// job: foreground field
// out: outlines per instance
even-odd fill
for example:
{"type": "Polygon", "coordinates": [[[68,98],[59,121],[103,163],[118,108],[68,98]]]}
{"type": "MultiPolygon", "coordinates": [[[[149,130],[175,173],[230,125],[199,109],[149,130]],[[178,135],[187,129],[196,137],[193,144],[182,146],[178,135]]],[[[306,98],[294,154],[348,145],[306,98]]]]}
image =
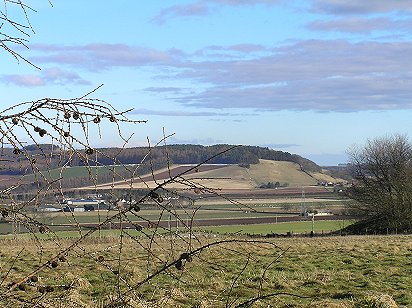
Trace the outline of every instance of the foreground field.
{"type": "Polygon", "coordinates": [[[383,307],[412,307],[412,236],[383,236],[265,239],[260,240],[241,237],[231,238],[198,233],[188,237],[173,234],[146,238],[143,233],[139,236],[129,236],[126,230],[119,235],[96,238],[86,238],[72,249],[65,251],[75,240],[62,239],[50,240],[0,240],[2,246],[0,263],[2,279],[0,290],[0,303],[5,306],[74,307],[128,306],[135,307],[257,307],[383,307]],[[63,251],[64,257],[33,274],[43,263],[63,251]],[[28,280],[10,292],[8,287],[24,276],[37,278],[28,280]],[[191,260],[185,259],[177,265],[180,254],[190,252],[191,260]]]}

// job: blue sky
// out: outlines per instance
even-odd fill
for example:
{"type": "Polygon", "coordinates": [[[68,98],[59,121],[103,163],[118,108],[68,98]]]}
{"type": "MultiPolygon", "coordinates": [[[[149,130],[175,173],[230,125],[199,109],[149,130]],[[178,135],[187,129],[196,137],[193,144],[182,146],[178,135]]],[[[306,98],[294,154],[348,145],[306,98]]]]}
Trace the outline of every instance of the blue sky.
{"type": "MultiPolygon", "coordinates": [[[[37,12],[28,12],[35,33],[29,32],[28,50],[18,49],[20,53],[42,69],[37,69],[2,51],[0,61],[0,85],[2,109],[17,103],[46,97],[67,98],[79,97],[100,85],[105,85],[92,95],[107,101],[120,110],[133,108],[128,117],[135,120],[148,120],[147,124],[123,127],[125,134],[134,134],[127,146],[147,145],[147,137],[154,143],[163,137],[163,128],[167,134],[174,133],[167,143],[193,143],[206,145],[221,143],[265,146],[305,156],[322,165],[346,163],[345,152],[353,145],[364,143],[367,139],[395,133],[411,135],[412,97],[412,41],[412,4],[405,0],[307,0],[182,0],[142,1],[52,0],[53,7],[45,0],[26,0],[37,12]]],[[[95,146],[122,146],[121,141],[114,140],[110,132],[104,132],[101,139],[96,138],[95,146]]],[[[9,14],[19,11],[9,5],[9,14]]]]}

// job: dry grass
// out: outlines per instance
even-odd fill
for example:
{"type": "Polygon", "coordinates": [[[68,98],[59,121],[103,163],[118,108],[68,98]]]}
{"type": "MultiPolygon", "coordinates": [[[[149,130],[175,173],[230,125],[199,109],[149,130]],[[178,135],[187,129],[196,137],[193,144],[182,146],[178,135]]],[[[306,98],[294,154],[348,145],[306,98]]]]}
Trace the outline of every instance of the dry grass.
{"type": "Polygon", "coordinates": [[[281,184],[288,183],[288,185],[292,187],[296,187],[312,185],[316,185],[317,181],[309,176],[305,173],[301,171],[299,165],[295,163],[290,162],[286,162],[266,160],[260,160],[260,163],[255,165],[251,165],[249,171],[251,177],[255,183],[259,184],[271,182],[280,182],[281,184]]]}
{"type": "MultiPolygon", "coordinates": [[[[227,304],[232,308],[250,299],[265,295],[257,300],[253,307],[390,307],[412,306],[412,271],[412,238],[408,236],[366,237],[300,238],[275,239],[267,243],[230,242],[210,247],[193,256],[192,262],[186,262],[181,271],[173,266],[151,279],[149,283],[140,284],[146,277],[179,257],[181,253],[190,250],[189,238],[177,238],[171,235],[156,238],[155,242],[142,238],[122,238],[122,245],[119,237],[91,238],[68,254],[66,262],[59,262],[56,268],[49,266],[37,274],[39,281],[26,283],[23,290],[7,291],[7,285],[34,270],[39,264],[61,249],[71,244],[73,240],[67,239],[41,241],[25,240],[1,240],[1,276],[6,278],[1,288],[1,304],[10,306],[10,303],[21,306],[23,298],[32,304],[37,302],[47,307],[98,307],[123,297],[131,307],[223,307],[227,304]],[[43,293],[39,292],[39,286],[53,286],[53,291],[43,293]],[[277,248],[269,243],[277,244],[277,248]],[[283,255],[277,259],[283,250],[283,255]]],[[[204,244],[226,239],[199,234],[198,239],[204,244]]],[[[193,239],[191,251],[201,245],[193,239]]],[[[247,240],[239,237],[239,241],[247,240]]]]}

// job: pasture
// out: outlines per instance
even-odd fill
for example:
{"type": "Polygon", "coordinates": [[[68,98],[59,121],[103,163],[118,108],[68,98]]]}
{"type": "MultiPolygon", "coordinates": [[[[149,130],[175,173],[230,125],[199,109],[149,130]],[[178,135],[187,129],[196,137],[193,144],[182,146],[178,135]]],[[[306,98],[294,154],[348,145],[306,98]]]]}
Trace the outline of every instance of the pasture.
{"type": "Polygon", "coordinates": [[[412,236],[361,236],[306,238],[292,238],[251,240],[243,236],[232,237],[198,234],[193,238],[170,234],[154,238],[143,236],[129,236],[126,229],[122,234],[97,238],[86,237],[76,248],[65,252],[63,259],[31,275],[48,258],[63,251],[77,239],[30,240],[26,239],[11,240],[0,239],[2,248],[0,264],[2,277],[0,303],[7,306],[28,303],[41,306],[88,307],[97,307],[122,304],[132,307],[247,307],[249,302],[254,307],[395,307],[412,307],[412,236]],[[180,254],[189,251],[194,252],[190,261],[186,261],[183,266],[175,266],[180,254]],[[7,291],[10,283],[26,276],[31,278],[12,291],[7,291]],[[147,277],[156,273],[149,281],[147,277]],[[207,248],[195,250],[202,246],[207,248]]]}
{"type": "Polygon", "coordinates": [[[353,223],[353,220],[327,220],[325,221],[315,221],[313,224],[312,221],[303,221],[287,222],[267,224],[234,225],[218,226],[208,226],[202,227],[202,230],[220,234],[240,234],[261,235],[263,236],[269,234],[302,234],[309,235],[312,230],[312,228],[316,235],[337,231],[353,223]]]}

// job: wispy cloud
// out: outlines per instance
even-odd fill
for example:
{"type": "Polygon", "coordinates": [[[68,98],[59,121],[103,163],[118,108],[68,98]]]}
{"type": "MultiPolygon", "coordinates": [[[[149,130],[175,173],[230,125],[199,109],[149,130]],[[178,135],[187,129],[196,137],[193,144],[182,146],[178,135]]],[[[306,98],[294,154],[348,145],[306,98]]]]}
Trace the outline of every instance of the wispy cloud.
{"type": "Polygon", "coordinates": [[[89,45],[77,46],[36,45],[30,46],[32,52],[38,52],[42,53],[29,59],[35,63],[51,63],[66,64],[83,67],[93,71],[97,71],[107,69],[113,67],[119,67],[142,66],[149,64],[166,64],[179,54],[177,50],[171,50],[167,52],[162,52],[154,49],[141,47],[135,47],[123,44],[87,44],[89,45]]]}
{"type": "Polygon", "coordinates": [[[186,4],[178,5],[174,5],[166,8],[160,11],[156,16],[152,18],[152,21],[156,23],[161,24],[170,19],[181,17],[195,17],[208,15],[211,12],[223,6],[250,6],[262,4],[267,5],[273,5],[278,4],[281,0],[198,0],[200,1],[193,2],[186,4]]]}
{"type": "Polygon", "coordinates": [[[364,18],[354,17],[352,18],[339,19],[329,20],[321,20],[312,22],[307,25],[308,29],[318,31],[332,31],[339,32],[358,33],[369,34],[375,31],[408,32],[412,25],[412,19],[402,20],[395,20],[388,18],[384,17],[376,18],[364,18]]]}
{"type": "Polygon", "coordinates": [[[385,13],[397,11],[404,12],[412,13],[412,7],[410,2],[405,0],[376,0],[370,1],[348,0],[314,0],[312,6],[313,11],[337,15],[357,14],[380,13],[385,13]]]}
{"type": "Polygon", "coordinates": [[[200,2],[195,2],[197,3],[192,3],[184,5],[175,5],[164,9],[160,12],[156,16],[152,18],[152,21],[159,24],[163,23],[168,19],[176,17],[200,16],[208,14],[210,9],[208,5],[204,3],[200,2]]]}
{"type": "Polygon", "coordinates": [[[180,139],[173,137],[171,137],[166,140],[168,144],[190,144],[205,145],[205,146],[209,145],[222,144],[223,142],[222,140],[218,139],[209,138],[203,139],[199,138],[187,139],[180,139]]]}
{"type": "Polygon", "coordinates": [[[260,145],[263,147],[267,147],[271,149],[277,150],[278,149],[285,149],[295,147],[301,147],[301,145],[297,144],[292,144],[294,143],[286,144],[283,143],[279,144],[264,144],[260,145]]]}
{"type": "Polygon", "coordinates": [[[268,48],[262,45],[254,44],[236,44],[238,45],[224,46],[216,46],[218,45],[207,46],[195,52],[194,56],[201,57],[207,57],[211,59],[221,60],[232,59],[239,59],[244,60],[242,59],[249,58],[264,55],[271,51],[268,48]]]}
{"type": "Polygon", "coordinates": [[[142,90],[155,93],[167,93],[180,94],[191,89],[186,88],[170,87],[149,87],[142,90]]]}
{"type": "Polygon", "coordinates": [[[27,87],[35,87],[44,86],[48,84],[56,84],[60,85],[71,84],[78,84],[89,85],[90,82],[80,77],[77,73],[56,68],[50,68],[44,70],[38,75],[17,75],[19,74],[4,75],[1,79],[2,82],[8,84],[13,84],[18,86],[27,87]]]}
{"type": "Polygon", "coordinates": [[[45,85],[45,81],[42,77],[34,75],[20,75],[13,74],[9,75],[6,75],[1,78],[1,82],[8,84],[12,84],[24,87],[34,87],[43,86],[45,85]]]}
{"type": "Polygon", "coordinates": [[[195,117],[199,116],[202,117],[216,117],[221,116],[225,117],[230,116],[253,116],[257,114],[245,113],[241,114],[237,113],[219,112],[211,112],[207,111],[201,112],[192,111],[188,111],[162,110],[152,110],[143,108],[141,109],[134,109],[134,110],[130,112],[130,114],[145,115],[167,116],[180,117],[195,117]]]}

